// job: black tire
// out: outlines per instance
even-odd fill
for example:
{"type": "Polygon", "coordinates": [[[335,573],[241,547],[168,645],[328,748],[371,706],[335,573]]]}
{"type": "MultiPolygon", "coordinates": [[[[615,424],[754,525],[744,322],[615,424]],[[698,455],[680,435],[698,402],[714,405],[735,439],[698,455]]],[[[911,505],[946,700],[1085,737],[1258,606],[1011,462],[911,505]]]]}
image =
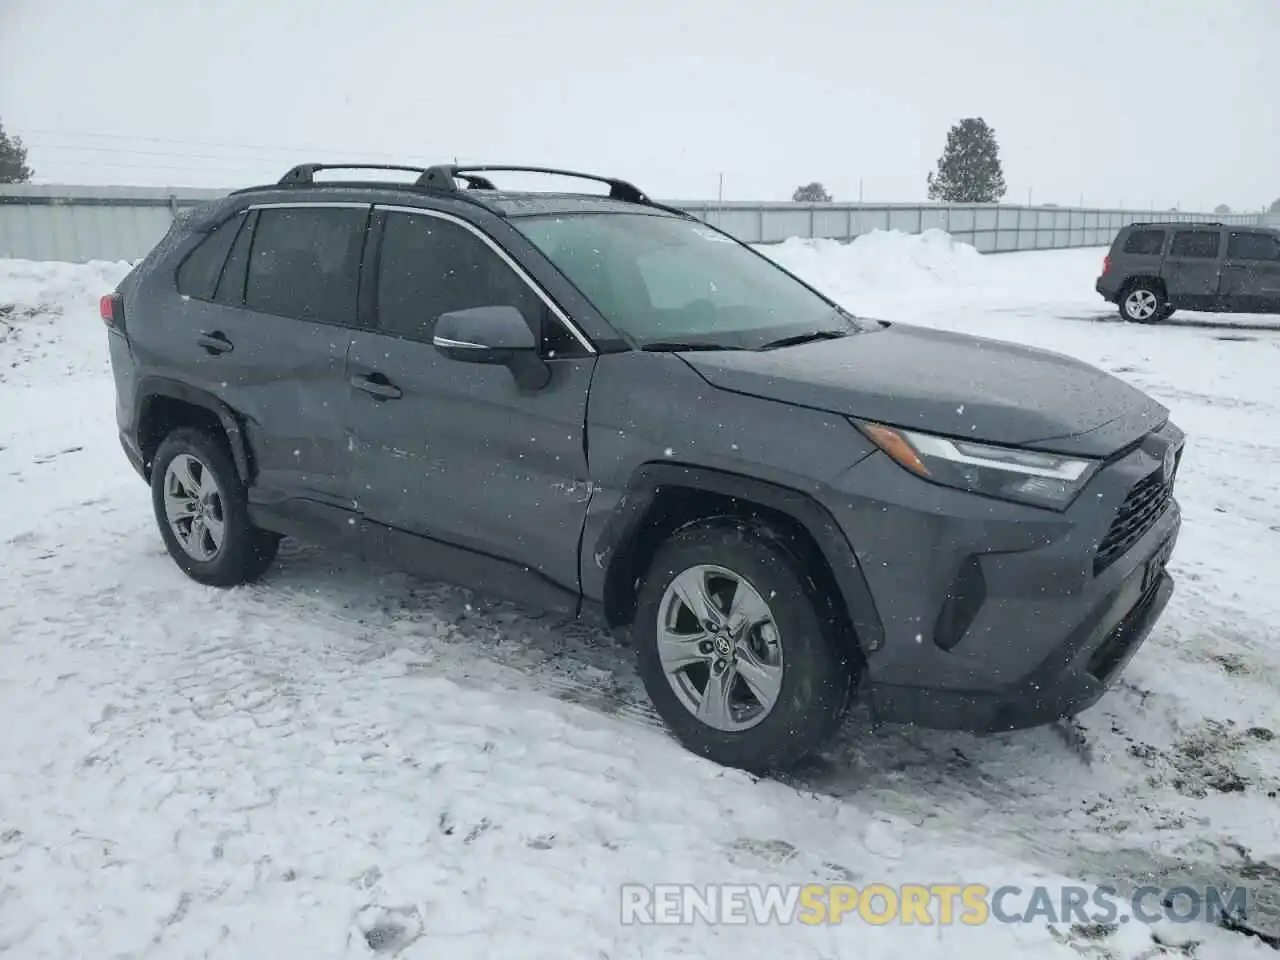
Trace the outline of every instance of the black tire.
{"type": "Polygon", "coordinates": [[[1125,288],[1119,299],[1118,307],[1121,318],[1128,322],[1152,324],[1161,322],[1173,313],[1163,288],[1160,284],[1149,281],[1135,281],[1125,288]],[[1154,312],[1146,313],[1154,302],[1154,312]]]}
{"type": "Polygon", "coordinates": [[[763,526],[722,519],[686,527],[669,539],[658,551],[641,585],[633,627],[640,674],[657,712],[685,747],[722,765],[760,772],[790,767],[818,748],[835,732],[848,708],[854,675],[850,644],[829,598],[824,595],[795,554],[786,545],[786,537],[763,526]],[[749,583],[767,604],[777,629],[783,664],[780,692],[771,710],[756,725],[741,731],[724,731],[704,723],[681,701],[669,681],[658,651],[657,630],[665,593],[678,574],[702,564],[723,567],[749,583]]]}
{"type": "Polygon", "coordinates": [[[281,536],[253,526],[249,521],[246,490],[224,440],[203,430],[192,428],[177,428],[161,442],[154,459],[151,482],[153,506],[161,535],[172,558],[189,577],[203,584],[221,587],[233,586],[256,580],[268,569],[275,557],[281,536]],[[164,488],[166,474],[172,461],[181,454],[192,457],[211,474],[220,494],[221,517],[224,527],[223,540],[215,555],[206,562],[189,554],[176,537],[166,514],[164,488]]]}

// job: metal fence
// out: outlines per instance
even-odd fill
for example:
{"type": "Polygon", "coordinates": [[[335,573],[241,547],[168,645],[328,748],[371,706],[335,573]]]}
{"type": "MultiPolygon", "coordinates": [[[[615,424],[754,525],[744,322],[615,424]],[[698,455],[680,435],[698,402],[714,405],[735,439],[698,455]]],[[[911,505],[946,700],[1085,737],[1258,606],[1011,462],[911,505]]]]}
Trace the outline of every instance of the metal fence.
{"type": "Polygon", "coordinates": [[[1260,222],[1260,214],[1219,215],[1181,212],[984,204],[948,204],[730,203],[686,202],[678,205],[746,242],[776,242],[795,236],[849,239],[876,230],[894,230],[916,234],[932,229],[942,230],[985,253],[1101,246],[1109,245],[1121,227],[1137,220],[1211,222],[1255,225],[1260,222]]]}
{"type": "MultiPolygon", "coordinates": [[[[1172,220],[1258,224],[1261,214],[1212,215],[1181,212],[991,205],[898,204],[677,201],[672,203],[749,243],[772,243],[792,237],[817,237],[847,240],[875,230],[896,230],[914,234],[938,228],[986,253],[1108,245],[1120,227],[1136,220],[1172,220]]],[[[0,258],[81,262],[89,260],[137,260],[162,237],[177,212],[226,193],[218,190],[119,187],[0,185],[0,258]]]]}

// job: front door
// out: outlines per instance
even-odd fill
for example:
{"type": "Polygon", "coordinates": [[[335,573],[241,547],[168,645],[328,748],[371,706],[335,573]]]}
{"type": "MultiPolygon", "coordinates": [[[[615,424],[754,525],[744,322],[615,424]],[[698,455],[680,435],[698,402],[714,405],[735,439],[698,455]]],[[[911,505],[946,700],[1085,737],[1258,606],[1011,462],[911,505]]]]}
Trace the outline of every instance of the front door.
{"type": "Polygon", "coordinates": [[[1280,312],[1280,238],[1273,234],[1255,231],[1236,231],[1229,234],[1227,256],[1223,266],[1221,296],[1226,309],[1248,312],[1280,312]]]}
{"type": "Polygon", "coordinates": [[[510,305],[520,310],[547,340],[543,323],[556,323],[543,299],[486,237],[458,219],[426,212],[384,211],[377,216],[376,330],[355,333],[348,360],[352,384],[346,418],[352,448],[359,508],[374,532],[382,525],[397,534],[394,541],[404,550],[404,533],[420,537],[426,557],[438,544],[454,550],[434,553],[460,569],[432,571],[429,563],[408,563],[447,580],[474,581],[477,569],[499,582],[480,584],[495,593],[520,597],[528,593],[515,582],[531,575],[577,594],[579,541],[590,494],[584,437],[587,398],[595,360],[587,349],[555,351],[550,382],[538,391],[520,388],[508,368],[459,362],[446,358],[430,344],[435,321],[444,312],[481,306],[510,305]]]}
{"type": "Polygon", "coordinates": [[[1216,228],[1176,230],[1161,270],[1170,302],[1176,307],[1192,309],[1208,309],[1215,305],[1219,288],[1221,231],[1216,228]]]}

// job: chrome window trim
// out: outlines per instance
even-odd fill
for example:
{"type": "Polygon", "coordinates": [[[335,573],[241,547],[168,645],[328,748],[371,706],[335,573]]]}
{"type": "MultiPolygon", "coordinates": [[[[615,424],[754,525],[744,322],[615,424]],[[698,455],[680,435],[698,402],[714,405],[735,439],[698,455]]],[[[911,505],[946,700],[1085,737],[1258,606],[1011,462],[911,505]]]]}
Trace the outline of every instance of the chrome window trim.
{"type": "Polygon", "coordinates": [[[367,209],[373,205],[369,202],[359,202],[349,201],[343,202],[321,201],[279,201],[277,202],[262,202],[249,205],[246,210],[314,208],[332,208],[367,209]]]}
{"type": "Polygon", "coordinates": [[[591,356],[598,352],[587,338],[550,297],[514,259],[483,231],[464,219],[445,212],[427,208],[374,203],[374,209],[381,212],[389,212],[431,217],[455,224],[469,231],[484,242],[544,303],[555,316],[591,356]]]}

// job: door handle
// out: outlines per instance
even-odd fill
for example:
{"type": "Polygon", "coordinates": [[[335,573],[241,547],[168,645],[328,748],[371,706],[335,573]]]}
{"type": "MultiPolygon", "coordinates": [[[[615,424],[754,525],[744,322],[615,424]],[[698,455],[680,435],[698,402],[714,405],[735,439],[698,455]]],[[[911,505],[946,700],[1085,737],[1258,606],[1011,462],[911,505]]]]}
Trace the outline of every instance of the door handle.
{"type": "Polygon", "coordinates": [[[221,331],[215,331],[211,333],[200,333],[195,340],[206,352],[215,355],[230,353],[234,348],[233,344],[221,331]]]}
{"type": "Polygon", "coordinates": [[[368,376],[355,376],[351,378],[351,382],[354,387],[365,392],[378,399],[400,399],[403,395],[403,391],[380,374],[373,374],[368,376]]]}

